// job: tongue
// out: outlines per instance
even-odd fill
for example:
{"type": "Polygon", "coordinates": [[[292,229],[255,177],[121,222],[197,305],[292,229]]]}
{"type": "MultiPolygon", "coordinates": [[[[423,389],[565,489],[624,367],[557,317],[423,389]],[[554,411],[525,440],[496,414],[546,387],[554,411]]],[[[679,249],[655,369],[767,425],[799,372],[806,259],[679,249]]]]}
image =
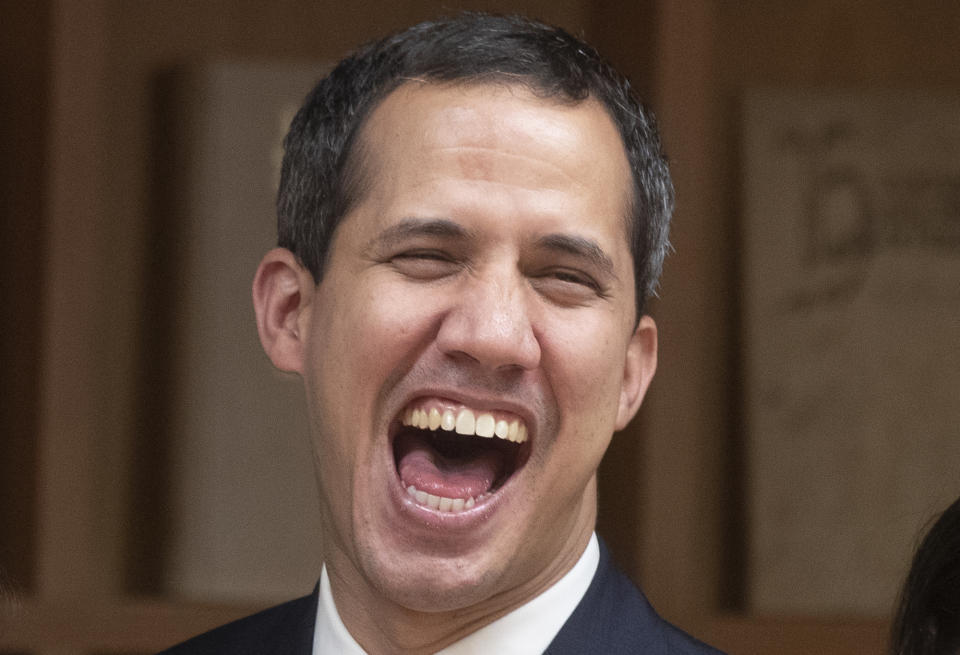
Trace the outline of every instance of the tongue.
{"type": "Polygon", "coordinates": [[[441,497],[469,499],[489,491],[503,467],[503,455],[494,448],[470,448],[454,456],[445,456],[432,447],[428,437],[420,433],[405,433],[398,436],[396,445],[397,459],[397,469],[404,487],[414,486],[419,490],[441,497]]]}

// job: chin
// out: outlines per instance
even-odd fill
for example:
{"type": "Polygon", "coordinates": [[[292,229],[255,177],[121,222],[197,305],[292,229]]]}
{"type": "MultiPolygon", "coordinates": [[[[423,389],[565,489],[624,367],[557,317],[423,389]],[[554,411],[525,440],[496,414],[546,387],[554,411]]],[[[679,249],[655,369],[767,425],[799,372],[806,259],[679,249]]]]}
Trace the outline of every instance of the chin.
{"type": "Polygon", "coordinates": [[[421,612],[439,612],[465,609],[482,603],[498,593],[497,583],[498,577],[487,568],[454,560],[431,561],[421,556],[414,562],[393,566],[383,563],[373,563],[367,570],[374,574],[368,576],[381,595],[408,609],[421,612]]]}

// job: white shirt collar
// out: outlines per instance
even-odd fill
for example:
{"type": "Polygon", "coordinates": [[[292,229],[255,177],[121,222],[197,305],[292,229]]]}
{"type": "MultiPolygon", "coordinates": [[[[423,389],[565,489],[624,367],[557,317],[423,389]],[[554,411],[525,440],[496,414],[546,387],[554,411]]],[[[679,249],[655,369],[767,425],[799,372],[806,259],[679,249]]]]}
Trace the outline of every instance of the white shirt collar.
{"type": "MultiPolygon", "coordinates": [[[[594,532],[587,547],[575,565],[557,582],[538,596],[500,618],[438,652],[437,655],[486,655],[492,652],[501,655],[526,655],[543,652],[553,640],[585,594],[596,572],[599,561],[599,545],[594,532]]],[[[325,565],[321,573],[318,608],[313,641],[313,655],[336,653],[343,655],[367,655],[342,623],[334,602],[325,565]]]]}

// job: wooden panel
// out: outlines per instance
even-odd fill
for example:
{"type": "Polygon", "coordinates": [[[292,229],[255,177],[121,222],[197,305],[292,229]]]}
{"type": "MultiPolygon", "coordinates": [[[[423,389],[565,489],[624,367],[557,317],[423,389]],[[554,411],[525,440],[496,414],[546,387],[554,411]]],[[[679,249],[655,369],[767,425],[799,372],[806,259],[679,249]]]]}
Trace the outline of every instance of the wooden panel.
{"type": "Polygon", "coordinates": [[[886,647],[889,624],[882,620],[845,619],[823,620],[776,617],[753,618],[722,617],[710,621],[703,634],[703,639],[732,655],[851,655],[881,655],[886,652],[886,647]]]}
{"type": "Polygon", "coordinates": [[[138,652],[153,653],[198,634],[256,611],[258,607],[173,603],[139,600],[133,600],[119,604],[28,601],[16,608],[0,609],[0,649],[31,649],[52,652],[71,651],[75,652],[94,651],[108,653],[138,652]]]}
{"type": "Polygon", "coordinates": [[[918,0],[908,4],[897,0],[839,3],[828,0],[803,0],[773,5],[763,0],[717,3],[716,32],[721,35],[718,72],[722,84],[731,90],[760,85],[783,85],[826,88],[875,86],[913,89],[919,87],[958,88],[960,77],[955,44],[960,36],[960,5],[939,0],[918,0]]]}
{"type": "MultiPolygon", "coordinates": [[[[635,420],[623,431],[614,437],[598,471],[598,491],[599,495],[597,529],[604,538],[618,564],[635,579],[640,579],[642,565],[641,546],[643,539],[643,524],[640,518],[643,505],[643,488],[638,472],[644,469],[644,433],[640,420],[635,420]]],[[[655,13],[656,3],[649,0],[628,3],[605,1],[594,3],[590,26],[585,37],[623,73],[627,75],[646,101],[654,82],[655,56],[654,38],[656,29],[655,13]]]]}
{"type": "Polygon", "coordinates": [[[44,597],[87,597],[117,589],[123,482],[123,454],[116,446],[123,426],[119,416],[123,398],[110,394],[117,380],[111,377],[111,362],[122,353],[111,298],[116,285],[111,254],[117,247],[102,208],[103,117],[107,91],[104,72],[106,11],[103,2],[66,1],[55,3],[52,12],[52,85],[49,140],[48,211],[43,297],[43,330],[39,459],[39,515],[37,589],[44,597]]]}
{"type": "Polygon", "coordinates": [[[5,581],[22,590],[31,586],[34,566],[36,432],[39,415],[39,335],[41,279],[37,270],[44,253],[40,244],[43,232],[43,182],[48,73],[47,55],[48,35],[48,7],[46,2],[10,3],[4,6],[0,30],[0,204],[0,308],[0,418],[0,595],[5,581]]]}
{"type": "Polygon", "coordinates": [[[645,437],[642,478],[644,486],[642,583],[653,603],[666,617],[687,627],[691,618],[716,612],[725,568],[723,530],[729,493],[724,477],[728,447],[731,389],[725,370],[733,311],[727,301],[729,263],[725,244],[730,235],[715,206],[719,162],[717,114],[713,93],[713,3],[694,0],[661,2],[658,23],[656,106],[677,192],[677,203],[671,239],[677,251],[666,262],[661,291],[662,300],[651,308],[660,330],[659,368],[640,418],[645,437]]]}

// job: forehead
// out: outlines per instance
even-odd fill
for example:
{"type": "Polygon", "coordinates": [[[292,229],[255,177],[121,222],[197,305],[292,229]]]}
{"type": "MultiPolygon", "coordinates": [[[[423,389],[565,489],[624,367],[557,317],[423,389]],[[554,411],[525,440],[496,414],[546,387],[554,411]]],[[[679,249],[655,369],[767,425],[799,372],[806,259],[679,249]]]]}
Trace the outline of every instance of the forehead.
{"type": "Polygon", "coordinates": [[[620,134],[602,103],[590,98],[575,103],[537,96],[522,85],[408,82],[387,96],[373,111],[359,137],[366,186],[388,187],[441,174],[480,181],[509,183],[513,187],[542,191],[575,191],[597,203],[596,211],[605,211],[608,205],[615,206],[618,219],[626,220],[632,197],[632,177],[620,134]]]}

